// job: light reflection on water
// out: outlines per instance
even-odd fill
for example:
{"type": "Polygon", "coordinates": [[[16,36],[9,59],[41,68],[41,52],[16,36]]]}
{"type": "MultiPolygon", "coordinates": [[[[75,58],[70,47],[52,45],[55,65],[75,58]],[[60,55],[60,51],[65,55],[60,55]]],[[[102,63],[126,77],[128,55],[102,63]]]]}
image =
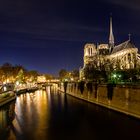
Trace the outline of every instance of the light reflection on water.
{"type": "Polygon", "coordinates": [[[7,135],[10,131],[10,127],[12,124],[12,122],[15,117],[15,110],[14,112],[15,106],[15,102],[10,103],[12,104],[8,104],[0,109],[0,139],[2,139],[2,140],[8,137],[7,136],[7,135]]]}
{"type": "Polygon", "coordinates": [[[45,133],[42,134],[42,130],[40,129],[46,129],[46,123],[44,123],[44,120],[47,121],[49,116],[48,111],[48,104],[47,100],[48,97],[46,91],[42,90],[40,90],[33,93],[28,93],[20,95],[17,99],[17,101],[20,100],[20,104],[19,102],[15,109],[16,115],[16,117],[14,121],[13,120],[13,124],[16,130],[18,130],[18,135],[22,135],[23,132],[25,136],[30,137],[30,133],[32,133],[34,134],[32,138],[35,139],[37,139],[39,135],[41,137],[45,137],[45,133]]]}
{"type": "Polygon", "coordinates": [[[30,93],[22,94],[18,96],[15,103],[13,102],[0,110],[0,139],[5,140],[3,139],[14,140],[45,140],[61,140],[65,139],[66,140],[77,139],[81,140],[90,139],[98,140],[99,139],[118,139],[116,140],[123,139],[137,139],[139,135],[138,130],[139,132],[140,126],[140,121],[128,117],[120,114],[88,103],[63,94],[57,92],[56,86],[52,86],[47,88],[46,90],[39,90],[34,93],[30,93]]]}

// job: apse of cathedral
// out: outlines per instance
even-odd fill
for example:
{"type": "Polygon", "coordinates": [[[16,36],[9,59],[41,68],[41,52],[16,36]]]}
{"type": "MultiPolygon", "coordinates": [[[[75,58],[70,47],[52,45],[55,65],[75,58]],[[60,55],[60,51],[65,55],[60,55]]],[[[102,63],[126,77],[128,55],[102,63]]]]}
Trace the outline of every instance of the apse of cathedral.
{"type": "Polygon", "coordinates": [[[96,45],[92,43],[89,43],[85,44],[84,49],[84,55],[83,60],[84,58],[84,64],[83,68],[80,69],[80,78],[81,80],[84,76],[84,69],[91,66],[97,69],[101,70],[101,68],[104,68],[104,70],[114,70],[121,69],[119,70],[128,69],[134,69],[140,66],[140,54],[138,54],[138,47],[137,49],[131,40],[130,35],[130,33],[128,40],[127,40],[122,43],[118,45],[115,45],[114,40],[113,30],[112,25],[112,17],[110,17],[110,28],[109,39],[109,43],[107,44],[98,44],[96,45]]]}

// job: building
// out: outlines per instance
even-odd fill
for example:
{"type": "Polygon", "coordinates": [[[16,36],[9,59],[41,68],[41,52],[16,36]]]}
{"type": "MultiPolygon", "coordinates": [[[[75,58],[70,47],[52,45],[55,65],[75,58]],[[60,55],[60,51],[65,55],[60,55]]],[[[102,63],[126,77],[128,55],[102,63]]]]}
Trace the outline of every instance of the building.
{"type": "Polygon", "coordinates": [[[138,47],[137,49],[132,41],[131,42],[130,33],[128,40],[127,40],[122,43],[118,45],[115,45],[113,32],[112,23],[112,17],[110,17],[110,26],[109,43],[107,44],[100,44],[96,45],[92,43],[89,43],[85,44],[84,49],[84,55],[83,60],[84,58],[84,64],[83,68],[80,69],[80,79],[83,79],[84,77],[84,69],[88,67],[92,66],[97,69],[101,70],[103,68],[107,71],[113,69],[113,70],[122,69],[120,70],[129,69],[133,69],[139,66],[140,62],[140,54],[138,54],[138,47]]]}
{"type": "Polygon", "coordinates": [[[39,75],[41,76],[37,76],[37,83],[46,83],[46,77],[43,75],[39,75]]]}

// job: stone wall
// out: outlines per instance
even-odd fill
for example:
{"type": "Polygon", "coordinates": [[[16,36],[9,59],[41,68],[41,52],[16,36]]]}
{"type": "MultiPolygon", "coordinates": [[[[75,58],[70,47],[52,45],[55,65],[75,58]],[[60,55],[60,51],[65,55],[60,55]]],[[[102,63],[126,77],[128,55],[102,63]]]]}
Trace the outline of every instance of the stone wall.
{"type": "MultiPolygon", "coordinates": [[[[84,84],[84,88],[83,93],[81,93],[80,88],[81,87],[77,84],[79,83],[68,83],[67,86],[66,93],[78,98],[94,103],[111,109],[127,114],[135,117],[140,118],[140,88],[137,86],[131,86],[113,85],[110,86],[106,85],[98,85],[96,91],[96,87],[94,83],[90,84],[90,88],[86,85],[88,84],[84,84]],[[113,86],[113,89],[112,87],[113,86]]],[[[63,83],[61,83],[60,90],[64,92],[64,88],[63,83]]]]}

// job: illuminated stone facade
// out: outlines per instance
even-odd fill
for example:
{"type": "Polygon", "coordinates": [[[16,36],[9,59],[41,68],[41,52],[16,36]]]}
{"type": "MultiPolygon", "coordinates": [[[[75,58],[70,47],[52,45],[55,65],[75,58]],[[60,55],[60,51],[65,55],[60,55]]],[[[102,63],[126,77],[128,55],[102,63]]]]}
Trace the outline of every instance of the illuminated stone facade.
{"type": "Polygon", "coordinates": [[[118,45],[114,45],[114,39],[112,27],[112,17],[110,20],[110,28],[109,43],[107,44],[101,44],[97,45],[88,43],[84,46],[84,64],[83,68],[80,69],[80,79],[83,79],[84,77],[84,69],[87,67],[92,65],[94,67],[98,69],[101,69],[103,66],[105,70],[107,70],[114,69],[112,70],[121,69],[133,69],[139,66],[140,62],[140,56],[138,53],[138,48],[135,47],[135,46],[130,39],[130,35],[128,40],[118,45]]]}

